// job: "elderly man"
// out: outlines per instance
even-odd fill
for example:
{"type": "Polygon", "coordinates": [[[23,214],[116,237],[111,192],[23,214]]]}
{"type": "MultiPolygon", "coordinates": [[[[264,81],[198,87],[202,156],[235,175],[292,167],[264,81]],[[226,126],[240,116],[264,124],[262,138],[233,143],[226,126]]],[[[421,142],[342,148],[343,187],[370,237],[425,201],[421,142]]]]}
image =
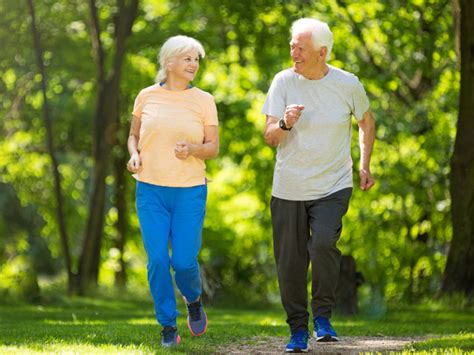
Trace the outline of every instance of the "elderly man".
{"type": "Polygon", "coordinates": [[[337,335],[330,322],[339,273],[341,252],[336,246],[342,230],[342,218],[346,213],[352,192],[351,119],[354,115],[359,127],[359,141],[361,153],[359,172],[361,189],[367,192],[375,183],[370,171],[370,161],[375,135],[375,121],[369,109],[369,102],[363,87],[355,75],[327,64],[333,44],[333,36],[327,24],[318,20],[305,18],[292,23],[290,49],[293,67],[277,74],[272,83],[262,111],[267,120],[264,135],[267,144],[278,147],[273,182],[271,207],[274,249],[281,297],[291,332],[291,338],[286,348],[287,352],[308,352],[308,320],[307,273],[310,260],[312,264],[312,295],[311,306],[313,315],[314,335],[317,341],[338,341],[337,335]]]}

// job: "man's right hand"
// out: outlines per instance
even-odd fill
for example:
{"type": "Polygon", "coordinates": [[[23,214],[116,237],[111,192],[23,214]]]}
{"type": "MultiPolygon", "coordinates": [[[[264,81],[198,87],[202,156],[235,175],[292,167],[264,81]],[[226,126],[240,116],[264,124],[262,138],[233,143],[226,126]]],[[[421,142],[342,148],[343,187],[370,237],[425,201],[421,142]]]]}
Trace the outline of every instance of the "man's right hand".
{"type": "Polygon", "coordinates": [[[287,106],[285,112],[284,116],[284,120],[286,125],[286,127],[291,128],[297,122],[301,115],[302,110],[304,109],[304,105],[293,104],[287,106]]]}

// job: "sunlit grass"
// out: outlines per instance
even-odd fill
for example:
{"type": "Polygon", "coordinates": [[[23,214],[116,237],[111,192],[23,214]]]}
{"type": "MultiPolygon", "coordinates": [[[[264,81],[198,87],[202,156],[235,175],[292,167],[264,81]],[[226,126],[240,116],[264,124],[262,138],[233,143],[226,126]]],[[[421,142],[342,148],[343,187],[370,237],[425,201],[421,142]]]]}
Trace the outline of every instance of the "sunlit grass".
{"type": "Polygon", "coordinates": [[[454,335],[439,337],[440,338],[429,339],[423,342],[417,343],[413,345],[413,348],[417,350],[437,349],[444,350],[449,349],[450,354],[452,350],[469,350],[474,351],[474,333],[462,333],[454,335]]]}
{"type": "MultiPolygon", "coordinates": [[[[64,299],[37,305],[6,303],[0,305],[0,353],[45,353],[43,352],[138,354],[161,353],[159,327],[156,323],[151,302],[145,298],[99,296],[101,297],[64,299]]],[[[474,315],[471,309],[451,309],[429,305],[394,307],[388,313],[375,317],[362,314],[355,317],[334,316],[334,325],[341,336],[426,336],[427,340],[406,349],[407,353],[433,351],[437,350],[450,353],[474,350],[474,315]]],[[[192,337],[187,330],[184,305],[180,304],[181,315],[178,319],[178,326],[182,339],[182,345],[173,351],[191,353],[212,352],[224,344],[255,341],[255,337],[280,336],[287,338],[288,332],[284,313],[281,308],[252,310],[239,307],[206,307],[210,319],[208,331],[204,336],[197,338],[192,337]]]]}

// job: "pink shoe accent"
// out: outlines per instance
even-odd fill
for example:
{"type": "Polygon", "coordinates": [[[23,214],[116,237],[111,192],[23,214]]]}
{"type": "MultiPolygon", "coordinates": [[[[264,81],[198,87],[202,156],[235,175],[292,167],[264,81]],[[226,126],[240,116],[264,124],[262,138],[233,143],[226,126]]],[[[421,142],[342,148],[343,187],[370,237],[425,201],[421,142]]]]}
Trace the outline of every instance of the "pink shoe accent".
{"type": "Polygon", "coordinates": [[[182,296],[182,297],[186,304],[187,304],[199,301],[201,297],[197,297],[199,298],[197,299],[196,300],[192,302],[188,302],[185,296],[182,296]]]}
{"type": "Polygon", "coordinates": [[[208,324],[208,319],[206,314],[206,322],[204,330],[200,333],[197,334],[193,332],[189,322],[189,318],[187,322],[188,328],[193,336],[200,336],[204,334],[207,330],[208,324]]]}
{"type": "Polygon", "coordinates": [[[180,335],[177,335],[176,343],[178,346],[181,342],[181,338],[180,335]]]}

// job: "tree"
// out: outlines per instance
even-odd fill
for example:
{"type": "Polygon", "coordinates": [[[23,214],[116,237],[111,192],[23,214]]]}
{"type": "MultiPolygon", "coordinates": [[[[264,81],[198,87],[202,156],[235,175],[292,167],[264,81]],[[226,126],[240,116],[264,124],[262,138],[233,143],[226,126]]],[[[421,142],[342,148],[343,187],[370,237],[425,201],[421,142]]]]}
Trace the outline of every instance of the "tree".
{"type": "Polygon", "coordinates": [[[47,84],[46,73],[43,58],[43,51],[41,46],[40,35],[37,29],[36,22],[36,15],[33,0],[28,0],[28,4],[31,18],[31,25],[34,45],[38,69],[41,75],[41,89],[43,97],[43,113],[46,131],[47,148],[52,164],[52,168],[54,179],[54,192],[56,203],[56,213],[60,236],[68,279],[68,291],[73,292],[74,278],[72,268],[72,263],[69,242],[66,227],[63,204],[63,197],[61,189],[61,177],[59,171],[59,166],[55,150],[52,123],[47,95],[47,84]]]}
{"type": "Polygon", "coordinates": [[[458,122],[454,150],[451,160],[450,190],[452,202],[452,212],[453,235],[447,261],[442,288],[444,292],[462,292],[472,296],[474,289],[474,145],[471,140],[474,135],[474,24],[474,0],[460,0],[460,43],[461,65],[461,81],[458,122]]]}
{"type": "Polygon", "coordinates": [[[121,70],[125,55],[125,48],[126,40],[130,36],[133,23],[137,15],[138,0],[117,0],[117,12],[113,15],[114,29],[114,43],[115,49],[111,71],[107,70],[104,46],[101,37],[101,29],[96,1],[90,0],[89,4],[91,19],[91,38],[96,62],[97,76],[97,90],[96,107],[94,119],[94,145],[93,156],[94,160],[93,185],[89,209],[89,215],[78,270],[79,293],[84,294],[90,286],[97,285],[100,262],[100,252],[103,236],[106,178],[111,145],[115,132],[114,125],[118,120],[119,111],[118,107],[121,70]]]}

